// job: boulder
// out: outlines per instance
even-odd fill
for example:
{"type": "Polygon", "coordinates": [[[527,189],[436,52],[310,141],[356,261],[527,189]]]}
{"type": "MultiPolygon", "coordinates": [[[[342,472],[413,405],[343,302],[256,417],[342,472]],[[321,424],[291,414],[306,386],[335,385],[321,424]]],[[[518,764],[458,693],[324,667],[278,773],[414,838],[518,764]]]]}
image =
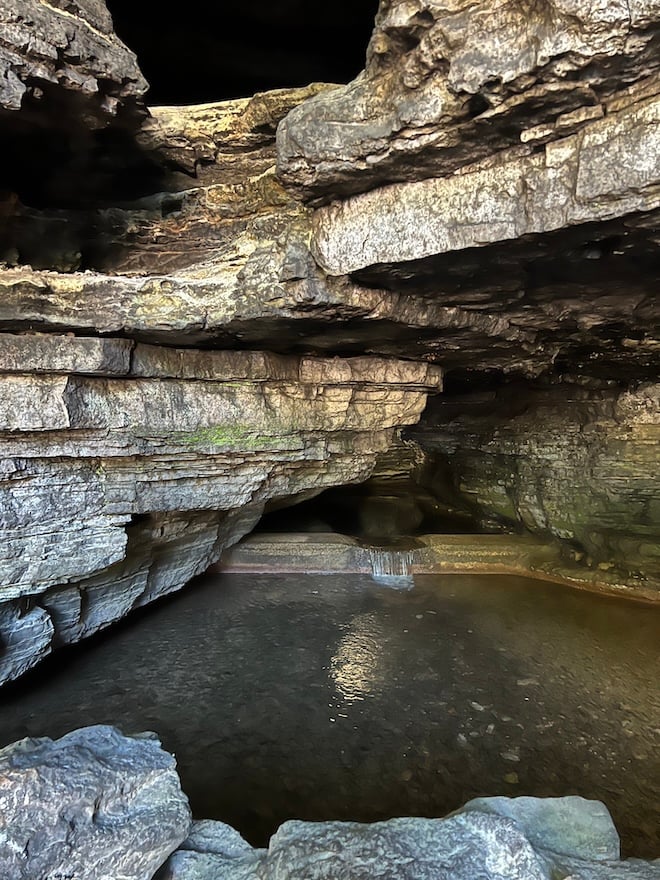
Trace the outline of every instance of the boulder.
{"type": "Polygon", "coordinates": [[[409,880],[535,880],[659,880],[660,862],[619,859],[619,838],[604,804],[570,795],[562,798],[477,798],[444,819],[398,818],[375,823],[287,821],[271,839],[268,850],[252,850],[229,828],[221,823],[205,823],[204,834],[194,835],[170,858],[158,876],[158,880],[309,880],[334,880],[338,877],[362,880],[375,878],[409,880]]]}
{"type": "Polygon", "coordinates": [[[21,740],[0,751],[0,876],[13,880],[49,880],[79,877],[88,880],[150,880],[157,869],[185,838],[191,825],[187,799],[181,790],[173,756],[163,751],[153,733],[127,737],[113,727],[97,726],[77,730],[55,741],[47,738],[21,740]]]}

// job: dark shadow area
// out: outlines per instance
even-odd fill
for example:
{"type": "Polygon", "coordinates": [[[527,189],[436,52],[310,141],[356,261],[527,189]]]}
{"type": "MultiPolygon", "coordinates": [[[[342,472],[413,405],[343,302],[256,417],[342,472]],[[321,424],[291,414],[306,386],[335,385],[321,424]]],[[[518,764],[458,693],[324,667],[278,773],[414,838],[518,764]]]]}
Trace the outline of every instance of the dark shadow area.
{"type": "Polygon", "coordinates": [[[371,479],[359,484],[331,488],[313,498],[285,508],[267,510],[254,531],[265,533],[317,532],[333,532],[366,541],[389,542],[401,538],[433,533],[456,534],[470,534],[482,532],[477,522],[467,513],[443,504],[419,483],[410,478],[371,479]]]}
{"type": "Polygon", "coordinates": [[[203,103],[248,96],[258,91],[305,85],[314,81],[344,83],[354,78],[364,66],[367,45],[373,29],[378,0],[337,0],[331,4],[311,3],[307,0],[230,0],[226,2],[201,2],[175,16],[157,0],[144,0],[137,4],[128,0],[107,0],[118,36],[137,54],[141,70],[151,86],[146,98],[150,105],[203,103]]]}
{"type": "MultiPolygon", "coordinates": [[[[110,216],[103,212],[132,204],[146,196],[179,188],[165,159],[154,152],[148,152],[137,143],[139,130],[146,112],[142,105],[120,106],[116,117],[109,120],[91,112],[84,95],[46,83],[25,98],[20,112],[0,112],[0,150],[4,159],[0,173],[0,262],[66,272],[112,266],[115,239],[121,239],[127,224],[141,220],[129,214],[110,216]]],[[[301,0],[278,2],[197,3],[189,15],[172,20],[160,2],[149,0],[139,4],[116,0],[108,4],[119,35],[135,53],[152,88],[146,99],[150,104],[193,104],[242,97],[280,87],[304,86],[314,81],[347,82],[362,70],[378,0],[341,1],[331,5],[311,5],[301,0]]]]}
{"type": "Polygon", "coordinates": [[[74,648],[62,651],[0,694],[0,747],[25,736],[58,737],[75,728],[96,723],[112,723],[126,733],[153,729],[172,752],[196,818],[216,818],[232,824],[254,844],[262,845],[286,818],[372,821],[398,815],[441,816],[478,795],[582,796],[604,800],[614,817],[627,854],[656,857],[660,824],[656,786],[659,767],[660,691],[657,678],[659,610],[517,578],[486,576],[420,577],[407,593],[379,586],[365,576],[227,576],[207,578],[74,648]]]}

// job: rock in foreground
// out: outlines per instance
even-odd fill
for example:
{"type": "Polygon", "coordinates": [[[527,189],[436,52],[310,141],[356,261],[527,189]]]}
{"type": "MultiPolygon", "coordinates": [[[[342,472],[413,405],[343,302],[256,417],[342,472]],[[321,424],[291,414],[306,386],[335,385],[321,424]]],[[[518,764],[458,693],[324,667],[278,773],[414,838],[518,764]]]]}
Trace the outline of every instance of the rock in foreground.
{"type": "Polygon", "coordinates": [[[162,750],[152,733],[128,737],[108,725],[79,729],[55,741],[47,738],[22,740],[0,751],[0,876],[9,880],[225,880],[317,880],[389,878],[416,880],[617,880],[660,880],[660,861],[619,860],[619,838],[605,804],[575,796],[559,798],[477,798],[444,819],[398,818],[376,823],[287,821],[271,839],[268,849],[254,849],[230,826],[211,820],[191,823],[187,799],[181,790],[173,757],[162,750]]]}
{"type": "Polygon", "coordinates": [[[6,880],[51,880],[69,878],[89,880],[148,880],[188,833],[191,819],[187,799],[181,790],[174,758],[162,750],[157,739],[149,735],[126,737],[109,725],[79,729],[56,741],[46,738],[22,740],[0,751],[0,876],[6,880]]]}
{"type": "Polygon", "coordinates": [[[232,829],[221,823],[196,823],[190,837],[157,875],[159,880],[317,880],[391,878],[419,880],[589,880],[659,880],[660,863],[635,860],[619,861],[619,837],[604,804],[572,796],[561,798],[478,798],[444,819],[399,818],[373,824],[293,821],[284,823],[271,840],[268,851],[251,849],[232,829]]]}

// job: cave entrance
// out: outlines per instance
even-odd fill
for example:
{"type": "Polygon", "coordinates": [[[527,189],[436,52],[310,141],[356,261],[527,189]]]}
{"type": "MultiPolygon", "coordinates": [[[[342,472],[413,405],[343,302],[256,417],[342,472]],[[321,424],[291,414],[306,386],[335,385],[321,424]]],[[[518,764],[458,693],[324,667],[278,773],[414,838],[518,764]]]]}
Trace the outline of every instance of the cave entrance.
{"type": "Polygon", "coordinates": [[[338,0],[331,4],[316,4],[303,0],[233,0],[223,3],[202,2],[175,18],[165,13],[159,0],[145,0],[138,4],[129,0],[107,0],[117,34],[137,55],[140,66],[151,87],[146,99],[151,105],[203,103],[248,96],[265,90],[303,86],[313,82],[349,82],[364,66],[366,48],[371,34],[378,5],[377,0],[338,0]]]}
{"type": "Polygon", "coordinates": [[[483,530],[478,522],[468,513],[443,503],[423,486],[409,476],[388,478],[372,478],[362,483],[330,488],[311,499],[286,507],[274,505],[268,509],[255,529],[256,533],[334,533],[354,538],[362,542],[391,546],[417,536],[427,534],[481,534],[483,530]]]}

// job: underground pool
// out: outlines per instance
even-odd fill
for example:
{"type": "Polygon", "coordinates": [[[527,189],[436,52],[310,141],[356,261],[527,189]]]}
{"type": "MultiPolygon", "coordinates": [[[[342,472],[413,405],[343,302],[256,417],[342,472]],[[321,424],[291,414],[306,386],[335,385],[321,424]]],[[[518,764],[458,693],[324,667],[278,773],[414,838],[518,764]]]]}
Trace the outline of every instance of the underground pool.
{"type": "Polygon", "coordinates": [[[411,590],[395,590],[360,575],[221,575],[209,576],[85,643],[61,652],[3,692],[0,702],[0,746],[26,736],[59,736],[84,724],[111,723],[128,733],[150,728],[174,754],[195,816],[221,819],[239,829],[254,844],[262,844],[285,818],[374,820],[399,815],[442,816],[476,795],[582,795],[603,800],[612,812],[627,855],[656,856],[660,845],[660,803],[656,783],[660,776],[660,610],[522,578],[498,576],[418,576],[411,590]]]}

